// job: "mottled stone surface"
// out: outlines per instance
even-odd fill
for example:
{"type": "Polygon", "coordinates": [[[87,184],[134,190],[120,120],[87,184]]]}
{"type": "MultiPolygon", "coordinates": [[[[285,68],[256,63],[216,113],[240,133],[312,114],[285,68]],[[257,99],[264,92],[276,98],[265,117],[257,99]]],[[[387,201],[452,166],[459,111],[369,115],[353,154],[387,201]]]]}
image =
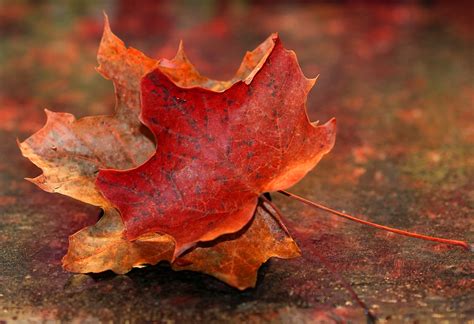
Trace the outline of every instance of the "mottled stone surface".
{"type": "Polygon", "coordinates": [[[98,210],[67,198],[43,192],[22,179],[40,172],[20,155],[14,139],[23,139],[46,122],[42,108],[73,113],[79,116],[111,112],[114,100],[112,84],[95,73],[95,56],[102,29],[102,9],[109,13],[113,30],[129,44],[155,56],[172,57],[182,37],[190,58],[204,74],[221,79],[231,77],[245,51],[254,47],[273,31],[278,31],[286,47],[295,49],[306,76],[321,75],[308,103],[309,117],[323,121],[336,116],[339,129],[335,148],[312,173],[290,191],[383,224],[439,236],[474,241],[474,81],[473,64],[474,44],[472,6],[450,6],[434,4],[429,6],[399,5],[375,6],[291,4],[263,2],[251,5],[240,1],[228,5],[202,1],[200,5],[145,2],[140,6],[131,1],[86,2],[73,1],[59,5],[45,1],[37,5],[7,0],[0,5],[0,320],[74,320],[81,322],[115,320],[179,322],[270,322],[365,321],[363,312],[319,260],[319,255],[335,266],[383,322],[464,322],[474,318],[474,256],[459,249],[410,239],[366,228],[311,209],[281,196],[274,199],[292,225],[290,229],[303,250],[304,257],[292,260],[272,260],[260,270],[257,288],[239,292],[208,276],[187,272],[174,272],[166,265],[137,269],[126,275],[78,275],[65,272],[59,263],[67,248],[67,236],[97,219],[98,210]]]}

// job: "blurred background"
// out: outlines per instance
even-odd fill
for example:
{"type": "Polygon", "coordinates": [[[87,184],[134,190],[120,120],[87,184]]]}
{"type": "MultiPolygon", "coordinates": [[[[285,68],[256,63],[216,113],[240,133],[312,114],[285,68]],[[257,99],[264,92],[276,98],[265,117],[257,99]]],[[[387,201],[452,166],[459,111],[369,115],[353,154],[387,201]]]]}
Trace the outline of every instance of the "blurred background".
{"type": "Polygon", "coordinates": [[[256,289],[240,294],[210,279],[193,274],[176,274],[169,270],[133,270],[129,276],[73,276],[61,270],[60,260],[67,246],[67,236],[83,226],[94,222],[97,210],[61,196],[46,194],[21,179],[40,172],[21,157],[14,138],[24,139],[40,128],[46,120],[43,109],[73,113],[76,117],[112,113],[114,105],[113,85],[96,73],[96,54],[103,28],[103,11],[108,14],[113,32],[127,44],[155,58],[172,58],[182,38],[188,56],[202,74],[217,79],[229,79],[237,69],[245,52],[254,48],[272,32],[279,32],[285,47],[295,50],[304,74],[309,77],[321,75],[307,103],[309,118],[323,122],[334,116],[339,122],[335,149],[292,191],[336,208],[362,214],[374,221],[423,233],[473,241],[474,234],[474,2],[448,1],[229,1],[44,1],[0,1],[0,234],[1,251],[0,300],[6,318],[107,320],[119,318],[169,320],[203,319],[208,321],[235,318],[247,321],[298,319],[302,322],[328,318],[363,320],[363,316],[344,291],[310,252],[319,250],[346,276],[360,295],[384,321],[445,320],[459,323],[473,316],[473,261],[455,249],[396,237],[344,222],[284,199],[277,199],[277,203],[294,226],[295,237],[308,257],[284,262],[275,261],[262,270],[261,279],[256,289]],[[213,315],[206,315],[205,309],[211,309],[213,315]]]}

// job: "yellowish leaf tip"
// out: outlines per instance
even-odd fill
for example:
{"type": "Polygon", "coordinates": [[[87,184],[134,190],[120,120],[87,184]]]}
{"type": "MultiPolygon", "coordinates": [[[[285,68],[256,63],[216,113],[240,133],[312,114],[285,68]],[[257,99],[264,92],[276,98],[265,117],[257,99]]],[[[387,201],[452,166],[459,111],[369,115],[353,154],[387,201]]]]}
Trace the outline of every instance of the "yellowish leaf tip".
{"type": "Polygon", "coordinates": [[[109,19],[108,16],[105,11],[103,11],[104,21],[104,35],[107,32],[111,32],[109,19]]]}

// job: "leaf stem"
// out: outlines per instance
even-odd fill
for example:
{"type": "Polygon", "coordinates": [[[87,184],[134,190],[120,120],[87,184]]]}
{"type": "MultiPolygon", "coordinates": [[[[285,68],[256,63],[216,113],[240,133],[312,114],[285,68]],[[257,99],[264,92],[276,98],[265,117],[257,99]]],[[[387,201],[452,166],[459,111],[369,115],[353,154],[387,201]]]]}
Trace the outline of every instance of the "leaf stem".
{"type": "Polygon", "coordinates": [[[348,214],[341,212],[335,210],[325,206],[312,201],[306,199],[300,196],[290,193],[286,191],[280,190],[279,193],[299,201],[314,208],[317,208],[333,214],[350,220],[356,222],[366,225],[397,234],[415,238],[430,241],[452,245],[460,246],[466,250],[470,251],[471,249],[468,243],[463,241],[434,237],[411,232],[406,231],[378,224],[360,219],[348,214]]]}
{"type": "Polygon", "coordinates": [[[279,209],[277,208],[275,204],[264,195],[260,197],[261,201],[261,207],[275,219],[286,233],[291,236],[286,226],[283,221],[283,216],[279,209]],[[273,210],[273,214],[269,209],[265,204],[268,204],[273,210]]]}

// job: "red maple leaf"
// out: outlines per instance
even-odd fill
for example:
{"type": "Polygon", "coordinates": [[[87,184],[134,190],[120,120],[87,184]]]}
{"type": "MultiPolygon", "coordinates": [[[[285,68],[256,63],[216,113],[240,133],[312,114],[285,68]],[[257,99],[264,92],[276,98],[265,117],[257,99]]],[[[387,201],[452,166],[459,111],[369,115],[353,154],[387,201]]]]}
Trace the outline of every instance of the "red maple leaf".
{"type": "Polygon", "coordinates": [[[106,198],[120,210],[128,239],[134,239],[145,233],[158,232],[171,235],[176,240],[175,257],[200,241],[210,241],[223,234],[236,232],[248,223],[255,211],[258,197],[263,193],[285,189],[293,185],[306,175],[333,146],[335,139],[335,119],[321,126],[309,122],[305,107],[306,97],[316,80],[305,78],[297,62],[294,52],[285,49],[275,34],[272,39],[275,45],[261,67],[245,79],[220,92],[204,89],[200,87],[182,88],[174,84],[159,68],[144,76],[141,85],[142,107],[141,120],[155,135],[157,146],[155,154],[144,164],[134,169],[124,171],[112,170],[101,170],[97,179],[97,185],[106,198]]]}
{"type": "MultiPolygon", "coordinates": [[[[222,91],[259,70],[275,44],[270,37],[252,51],[246,53],[240,66],[234,77],[227,81],[215,81],[201,75],[185,55],[182,43],[174,59],[153,60],[134,48],[127,47],[118,37],[113,34],[105,16],[105,27],[98,54],[98,72],[115,83],[117,101],[116,114],[109,116],[91,116],[79,119],[70,114],[47,111],[48,121],[44,127],[19,145],[23,154],[43,170],[43,174],[31,181],[47,191],[60,193],[103,208],[104,214],[97,224],[84,228],[70,237],[68,251],[62,260],[63,266],[67,271],[84,273],[111,270],[117,273],[127,273],[132,267],[174,260],[175,240],[170,236],[152,232],[141,235],[131,242],[123,235],[124,228],[119,212],[104,198],[95,185],[98,170],[103,168],[126,169],[138,166],[154,153],[154,144],[142,131],[142,125],[138,119],[140,108],[140,81],[143,75],[156,67],[165,73],[174,83],[186,88],[198,86],[214,91],[222,91]]],[[[246,227],[237,232],[201,246],[186,254],[186,258],[173,263],[173,269],[190,269],[210,274],[241,290],[255,285],[257,271],[260,265],[271,257],[289,258],[298,256],[300,252],[296,244],[276,219],[275,212],[271,210],[263,211],[261,207],[246,227]],[[218,265],[213,261],[214,257],[227,262],[218,265]],[[249,249],[248,242],[258,242],[249,249]]]]}

